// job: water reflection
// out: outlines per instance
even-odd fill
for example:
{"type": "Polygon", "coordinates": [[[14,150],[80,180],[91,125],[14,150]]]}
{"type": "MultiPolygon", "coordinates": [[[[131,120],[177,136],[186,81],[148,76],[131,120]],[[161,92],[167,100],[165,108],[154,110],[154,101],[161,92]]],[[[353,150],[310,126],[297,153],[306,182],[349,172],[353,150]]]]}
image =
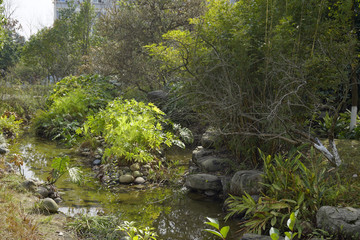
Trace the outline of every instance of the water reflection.
{"type": "MultiPolygon", "coordinates": [[[[202,229],[206,227],[203,223],[206,219],[206,217],[210,217],[222,219],[224,217],[221,208],[221,202],[216,200],[206,201],[178,189],[166,188],[157,188],[141,190],[134,189],[130,186],[122,186],[115,190],[111,190],[107,189],[96,180],[89,164],[90,160],[77,156],[73,150],[63,148],[53,143],[36,138],[26,134],[17,145],[13,147],[13,151],[23,156],[24,163],[22,170],[27,178],[35,178],[45,181],[50,169],[50,163],[51,159],[65,154],[71,156],[72,161],[72,165],[81,167],[88,180],[83,186],[79,186],[70,182],[65,178],[61,178],[56,182],[56,186],[61,194],[64,201],[60,204],[60,211],[68,215],[73,216],[77,214],[87,214],[92,215],[112,213],[118,215],[120,214],[124,220],[133,221],[145,226],[153,226],[158,232],[160,239],[185,240],[212,239],[202,229]]],[[[173,152],[180,163],[186,164],[191,157],[191,151],[185,152],[173,152]]]]}

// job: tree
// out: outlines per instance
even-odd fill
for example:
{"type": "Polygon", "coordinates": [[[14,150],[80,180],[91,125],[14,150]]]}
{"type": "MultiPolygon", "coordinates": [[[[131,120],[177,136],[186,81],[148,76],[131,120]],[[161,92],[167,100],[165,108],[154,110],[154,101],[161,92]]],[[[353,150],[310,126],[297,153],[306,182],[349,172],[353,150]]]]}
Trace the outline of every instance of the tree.
{"type": "Polygon", "coordinates": [[[24,47],[22,56],[22,60],[26,66],[40,67],[45,75],[49,79],[51,78],[57,81],[68,75],[75,75],[79,73],[81,65],[84,64],[83,57],[88,53],[91,43],[91,28],[95,20],[94,10],[89,0],[87,0],[80,4],[80,12],[75,12],[75,5],[73,2],[69,2],[69,7],[59,14],[61,14],[61,18],[55,21],[53,28],[44,28],[35,35],[31,37],[24,47]]]}
{"type": "Polygon", "coordinates": [[[152,61],[151,57],[144,51],[143,46],[161,41],[161,36],[168,31],[176,29],[190,29],[188,19],[199,15],[202,12],[203,0],[192,0],[188,1],[178,0],[156,0],[152,1],[142,0],[136,1],[126,0],[118,1],[118,6],[110,8],[106,15],[102,16],[96,28],[99,36],[99,41],[92,51],[92,65],[94,70],[106,75],[116,76],[122,83],[128,86],[135,86],[144,91],[148,91],[159,88],[165,85],[168,80],[157,67],[157,63],[152,61]]]}
{"type": "Polygon", "coordinates": [[[206,13],[203,17],[192,19],[194,31],[171,31],[164,35],[164,43],[147,47],[151,54],[164,63],[163,67],[184,85],[184,92],[192,101],[192,107],[200,113],[204,122],[218,128],[228,142],[228,147],[238,153],[239,157],[256,159],[257,148],[260,147],[271,154],[282,149],[305,142],[311,142],[327,155],[330,161],[337,165],[339,161],[335,145],[333,143],[333,131],[329,132],[330,145],[334,147],[331,154],[318,140],[311,135],[312,117],[316,111],[330,111],[337,120],[337,115],[346,102],[349,91],[349,66],[356,58],[356,39],[352,33],[351,22],[352,1],[344,0],[341,4],[318,0],[303,1],[269,0],[241,0],[234,4],[223,1],[209,1],[206,13]],[[336,98],[331,98],[324,92],[331,92],[336,98]]]}

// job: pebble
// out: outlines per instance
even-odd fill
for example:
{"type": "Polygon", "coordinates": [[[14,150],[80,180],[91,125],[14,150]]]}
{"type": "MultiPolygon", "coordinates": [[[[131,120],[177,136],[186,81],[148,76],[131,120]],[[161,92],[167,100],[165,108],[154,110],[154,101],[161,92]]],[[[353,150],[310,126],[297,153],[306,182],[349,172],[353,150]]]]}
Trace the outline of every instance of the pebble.
{"type": "Polygon", "coordinates": [[[146,180],[145,179],[141,177],[137,177],[134,182],[136,184],[142,184],[146,182],[146,180]]]}
{"type": "Polygon", "coordinates": [[[96,166],[101,164],[101,159],[96,159],[93,161],[93,165],[95,165],[96,166]]]}

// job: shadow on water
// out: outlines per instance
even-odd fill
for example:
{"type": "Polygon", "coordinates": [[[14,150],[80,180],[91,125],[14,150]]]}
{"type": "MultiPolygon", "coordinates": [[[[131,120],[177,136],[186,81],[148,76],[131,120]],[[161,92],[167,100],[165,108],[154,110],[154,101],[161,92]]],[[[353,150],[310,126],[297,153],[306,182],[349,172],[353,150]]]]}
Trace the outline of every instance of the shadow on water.
{"type": "MultiPolygon", "coordinates": [[[[81,167],[87,180],[84,185],[80,186],[72,183],[65,177],[60,178],[55,184],[61,194],[64,201],[60,205],[60,211],[68,215],[73,216],[78,213],[94,215],[101,214],[113,214],[120,215],[122,220],[133,221],[145,226],[152,226],[158,231],[159,239],[187,240],[213,239],[201,229],[208,228],[203,224],[207,217],[222,219],[224,215],[221,208],[222,204],[220,200],[215,200],[203,199],[199,195],[188,193],[184,190],[166,187],[143,189],[141,190],[135,189],[130,186],[120,186],[116,191],[108,189],[97,180],[95,179],[93,171],[91,170],[90,159],[78,156],[74,150],[65,148],[54,143],[26,134],[13,147],[12,152],[21,154],[24,160],[24,164],[21,170],[26,178],[36,178],[40,180],[45,181],[49,173],[52,158],[64,155],[69,155],[72,160],[72,165],[81,167]]],[[[191,155],[191,151],[176,151],[171,153],[168,157],[178,160],[182,166],[187,165],[191,155]]]]}

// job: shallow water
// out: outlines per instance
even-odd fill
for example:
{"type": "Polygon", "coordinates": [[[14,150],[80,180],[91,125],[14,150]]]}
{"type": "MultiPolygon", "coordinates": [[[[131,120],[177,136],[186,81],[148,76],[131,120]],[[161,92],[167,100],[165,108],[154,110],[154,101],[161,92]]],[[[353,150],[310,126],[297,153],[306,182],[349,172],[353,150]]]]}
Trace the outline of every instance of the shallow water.
{"type": "MultiPolygon", "coordinates": [[[[27,134],[23,136],[13,148],[11,151],[23,155],[24,164],[21,169],[26,178],[36,178],[40,180],[45,181],[49,173],[51,159],[55,157],[66,155],[70,156],[72,161],[71,165],[81,167],[87,179],[85,184],[81,186],[72,183],[65,177],[60,178],[55,184],[62,196],[63,201],[60,205],[60,211],[68,215],[72,216],[78,213],[84,213],[92,215],[101,214],[120,214],[122,219],[128,221],[135,221],[146,226],[152,226],[158,231],[159,239],[188,240],[212,239],[202,229],[207,228],[203,223],[207,217],[222,219],[224,215],[221,208],[222,204],[220,200],[213,200],[205,199],[196,194],[189,193],[183,189],[179,189],[166,187],[149,188],[140,190],[130,186],[123,186],[115,191],[108,189],[95,178],[90,164],[91,160],[76,154],[74,150],[65,148],[57,145],[55,143],[40,139],[27,134]]],[[[166,157],[178,160],[182,165],[186,165],[191,157],[191,151],[173,151],[166,157]]],[[[229,225],[235,224],[230,222],[229,225]]]]}

